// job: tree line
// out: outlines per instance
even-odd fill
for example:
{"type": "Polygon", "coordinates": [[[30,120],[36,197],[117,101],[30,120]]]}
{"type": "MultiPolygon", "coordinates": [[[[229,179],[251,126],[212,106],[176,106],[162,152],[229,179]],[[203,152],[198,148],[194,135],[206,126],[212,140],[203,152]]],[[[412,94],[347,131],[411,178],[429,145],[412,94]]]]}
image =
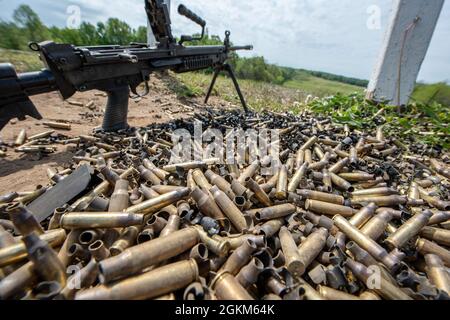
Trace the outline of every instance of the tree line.
{"type": "MultiPolygon", "coordinates": [[[[49,40],[61,43],[68,43],[80,46],[104,45],[109,44],[126,45],[132,42],[147,43],[147,27],[141,26],[136,29],[130,27],[127,23],[116,18],[111,18],[104,22],[99,22],[95,25],[87,22],[82,22],[78,29],[53,27],[46,27],[38,15],[27,5],[21,5],[13,12],[13,18],[12,22],[0,21],[0,47],[6,49],[27,50],[29,41],[39,42],[49,40]]],[[[247,58],[240,57],[234,52],[230,60],[238,78],[267,82],[281,85],[287,81],[292,80],[296,73],[296,69],[281,67],[267,63],[263,56],[247,58]]],[[[322,78],[366,87],[367,81],[319,72],[305,70],[310,74],[322,78]]],[[[215,35],[207,35],[200,41],[196,41],[186,44],[191,45],[219,45],[223,43],[222,39],[215,35]]]]}

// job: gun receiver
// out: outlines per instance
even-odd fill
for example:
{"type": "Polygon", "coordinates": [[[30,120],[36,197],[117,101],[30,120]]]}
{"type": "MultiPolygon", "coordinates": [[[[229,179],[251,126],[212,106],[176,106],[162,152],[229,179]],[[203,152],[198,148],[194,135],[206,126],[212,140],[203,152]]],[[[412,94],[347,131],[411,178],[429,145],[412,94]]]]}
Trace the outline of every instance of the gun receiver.
{"type": "Polygon", "coordinates": [[[231,66],[227,63],[230,53],[239,50],[252,50],[253,46],[231,46],[229,30],[225,34],[224,44],[213,46],[184,46],[183,42],[201,39],[204,35],[206,22],[184,6],[180,5],[178,12],[203,27],[200,39],[183,35],[178,43],[172,34],[169,10],[163,0],[145,0],[145,7],[150,24],[158,44],[155,49],[144,44],[93,46],[78,47],[70,44],[60,44],[49,41],[29,44],[31,49],[38,52],[47,69],[37,72],[17,74],[12,64],[0,64],[0,130],[13,118],[24,119],[27,115],[38,119],[42,118],[28,96],[59,90],[62,99],[67,99],[77,92],[100,90],[107,93],[108,97],[102,129],[106,131],[115,131],[127,128],[128,99],[142,97],[149,93],[148,81],[152,72],[162,70],[171,70],[177,73],[181,73],[211,68],[215,71],[213,80],[206,96],[205,103],[207,103],[218,75],[222,71],[228,72],[235,86],[243,107],[247,112],[247,106],[231,66]],[[144,84],[144,92],[137,92],[140,84],[144,84]]]}

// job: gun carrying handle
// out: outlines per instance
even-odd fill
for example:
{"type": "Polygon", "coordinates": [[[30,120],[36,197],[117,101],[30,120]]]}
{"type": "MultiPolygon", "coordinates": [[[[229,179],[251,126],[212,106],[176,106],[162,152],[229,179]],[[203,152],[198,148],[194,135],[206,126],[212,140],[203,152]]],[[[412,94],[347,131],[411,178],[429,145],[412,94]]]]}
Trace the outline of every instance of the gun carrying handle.
{"type": "Polygon", "coordinates": [[[130,89],[128,85],[122,85],[124,86],[119,86],[106,91],[108,95],[106,108],[105,111],[102,128],[104,131],[109,132],[121,130],[130,128],[127,122],[128,108],[130,89]]]}
{"type": "Polygon", "coordinates": [[[205,20],[204,20],[198,16],[182,4],[180,4],[178,8],[178,12],[179,14],[184,16],[202,27],[205,27],[206,23],[205,20]]]}

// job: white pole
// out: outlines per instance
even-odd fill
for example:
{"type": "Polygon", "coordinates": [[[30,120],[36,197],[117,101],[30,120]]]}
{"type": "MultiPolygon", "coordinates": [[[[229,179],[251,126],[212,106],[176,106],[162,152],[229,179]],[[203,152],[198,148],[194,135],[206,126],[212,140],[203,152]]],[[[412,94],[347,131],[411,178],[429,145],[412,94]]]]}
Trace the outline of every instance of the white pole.
{"type": "MultiPolygon", "coordinates": [[[[157,46],[155,37],[148,21],[147,39],[147,42],[149,46],[153,47],[157,46]]],[[[170,6],[170,0],[164,0],[164,3],[166,3],[168,7],[169,15],[170,13],[171,4],[170,6]]]]}
{"type": "Polygon", "coordinates": [[[394,105],[403,105],[407,104],[412,93],[423,61],[427,51],[445,0],[395,0],[393,9],[389,24],[380,55],[372,75],[367,91],[367,98],[377,101],[387,101],[394,105]]]}

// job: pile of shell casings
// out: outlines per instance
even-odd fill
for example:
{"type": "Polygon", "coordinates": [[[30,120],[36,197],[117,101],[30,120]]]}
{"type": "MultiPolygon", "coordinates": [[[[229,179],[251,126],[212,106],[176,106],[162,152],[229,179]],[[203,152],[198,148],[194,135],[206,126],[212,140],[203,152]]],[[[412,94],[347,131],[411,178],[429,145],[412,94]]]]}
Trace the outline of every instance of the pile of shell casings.
{"type": "MultiPolygon", "coordinates": [[[[181,128],[193,131],[193,120],[180,120],[116,134],[100,133],[66,140],[75,151],[72,164],[60,172],[49,168],[49,186],[27,193],[10,193],[0,197],[0,299],[90,299],[281,300],[373,300],[448,299],[450,292],[450,217],[448,156],[436,159],[408,154],[408,148],[399,141],[384,136],[382,128],[370,133],[352,131],[346,126],[335,125],[328,118],[316,118],[307,113],[298,116],[270,113],[243,115],[237,112],[208,111],[193,117],[205,126],[222,130],[233,128],[278,128],[280,135],[281,151],[278,164],[272,175],[263,177],[262,170],[269,162],[267,157],[240,165],[218,163],[216,158],[169,165],[172,131],[181,128]],[[80,165],[89,165],[103,181],[89,188],[82,196],[54,210],[54,214],[40,223],[26,206],[62,181],[80,165]]],[[[248,145],[245,158],[255,151],[248,145]]]]}

